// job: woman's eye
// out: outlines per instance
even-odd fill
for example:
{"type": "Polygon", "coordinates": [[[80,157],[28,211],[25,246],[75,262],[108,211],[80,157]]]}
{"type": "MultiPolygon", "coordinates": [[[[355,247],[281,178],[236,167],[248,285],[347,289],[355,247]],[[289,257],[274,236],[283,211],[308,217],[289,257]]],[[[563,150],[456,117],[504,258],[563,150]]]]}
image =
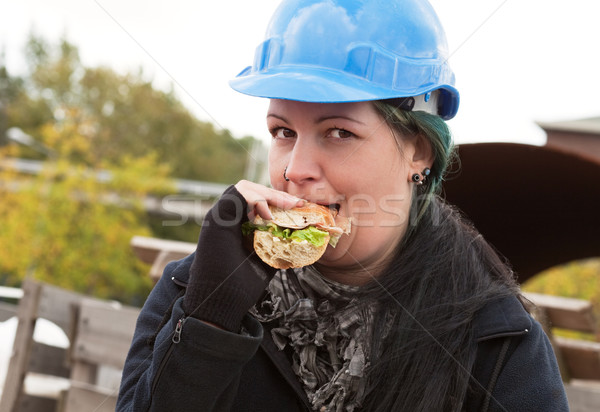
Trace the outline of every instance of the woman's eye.
{"type": "Polygon", "coordinates": [[[276,128],[271,130],[271,133],[274,138],[291,138],[295,137],[295,132],[289,129],[280,127],[281,128],[276,128]]]}
{"type": "Polygon", "coordinates": [[[348,138],[352,137],[355,135],[353,133],[343,129],[339,129],[335,128],[337,129],[333,129],[330,131],[330,135],[335,138],[345,139],[348,138]]]}

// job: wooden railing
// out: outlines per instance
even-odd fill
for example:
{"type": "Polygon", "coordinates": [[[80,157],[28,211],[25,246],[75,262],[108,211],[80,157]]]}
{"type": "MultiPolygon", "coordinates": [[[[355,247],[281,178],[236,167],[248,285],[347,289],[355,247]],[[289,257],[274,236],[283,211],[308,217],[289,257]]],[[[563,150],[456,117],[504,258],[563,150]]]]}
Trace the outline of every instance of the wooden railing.
{"type": "Polygon", "coordinates": [[[87,410],[101,411],[114,411],[122,367],[130,345],[139,309],[125,306],[116,303],[92,298],[32,280],[25,280],[23,284],[23,296],[17,308],[18,324],[0,405],[0,412],[29,412],[46,411],[79,412],[87,410]],[[68,335],[71,343],[68,349],[38,343],[33,339],[36,322],[40,319],[50,320],[68,335]],[[25,384],[27,377],[34,374],[68,382],[63,392],[42,394],[29,391],[25,384]]]}
{"type": "Polygon", "coordinates": [[[524,295],[534,304],[531,308],[533,314],[541,323],[550,339],[557,358],[569,400],[571,412],[596,412],[600,410],[600,335],[598,329],[598,323],[594,313],[592,304],[585,300],[530,293],[524,295]],[[583,337],[569,338],[557,335],[557,329],[582,333],[583,337]],[[588,340],[582,338],[587,336],[588,340]]]}
{"type": "Polygon", "coordinates": [[[154,238],[146,237],[136,236],[131,239],[131,245],[136,256],[144,262],[150,264],[151,268],[149,274],[152,279],[156,282],[161,276],[166,265],[172,261],[181,259],[194,252],[196,248],[196,244],[192,243],[154,238]]]}
{"type": "MultiPolygon", "coordinates": [[[[16,314],[18,321],[12,354],[8,365],[7,376],[0,400],[0,412],[32,412],[43,411],[78,412],[89,410],[100,412],[114,411],[116,403],[122,368],[133,336],[139,309],[104,300],[96,299],[32,280],[25,280],[22,286],[22,293],[18,306],[4,305],[0,314],[7,318],[16,314]],[[40,319],[45,319],[57,325],[69,338],[70,344],[68,349],[38,343],[34,339],[35,324],[40,319]],[[46,377],[67,382],[65,389],[56,393],[38,393],[28,390],[26,380],[33,375],[46,377]]],[[[195,251],[195,244],[152,238],[134,237],[130,244],[138,257],[151,265],[150,275],[156,282],[168,262],[182,258],[195,251]]]]}

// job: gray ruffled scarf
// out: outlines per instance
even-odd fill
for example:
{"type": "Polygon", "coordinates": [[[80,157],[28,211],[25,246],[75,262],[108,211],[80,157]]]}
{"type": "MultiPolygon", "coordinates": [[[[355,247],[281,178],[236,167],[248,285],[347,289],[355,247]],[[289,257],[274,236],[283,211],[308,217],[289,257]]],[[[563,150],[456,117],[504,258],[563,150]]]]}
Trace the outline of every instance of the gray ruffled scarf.
{"type": "Polygon", "coordinates": [[[302,383],[309,400],[316,411],[325,412],[350,412],[360,407],[365,394],[365,371],[369,364],[372,327],[376,305],[360,302],[357,294],[358,288],[333,282],[326,279],[312,266],[296,270],[278,271],[269,285],[267,297],[250,312],[261,322],[279,321],[278,326],[272,329],[272,338],[281,351],[288,345],[293,349],[292,368],[302,383]]]}

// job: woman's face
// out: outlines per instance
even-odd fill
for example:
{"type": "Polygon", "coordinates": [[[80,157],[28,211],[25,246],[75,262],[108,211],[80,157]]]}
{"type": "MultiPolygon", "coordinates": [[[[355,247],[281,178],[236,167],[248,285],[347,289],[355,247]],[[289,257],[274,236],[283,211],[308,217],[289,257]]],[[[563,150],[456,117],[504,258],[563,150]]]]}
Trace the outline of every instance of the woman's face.
{"type": "Polygon", "coordinates": [[[329,247],[317,264],[321,272],[334,280],[351,284],[361,284],[373,277],[390,256],[406,230],[412,193],[411,175],[420,172],[430,164],[417,147],[415,137],[396,136],[370,102],[321,104],[284,100],[272,100],[267,115],[267,125],[273,137],[269,157],[269,170],[271,183],[274,188],[323,205],[339,204],[339,215],[352,218],[352,234],[342,236],[336,248],[329,247]],[[288,182],[283,175],[286,167],[288,182]]]}

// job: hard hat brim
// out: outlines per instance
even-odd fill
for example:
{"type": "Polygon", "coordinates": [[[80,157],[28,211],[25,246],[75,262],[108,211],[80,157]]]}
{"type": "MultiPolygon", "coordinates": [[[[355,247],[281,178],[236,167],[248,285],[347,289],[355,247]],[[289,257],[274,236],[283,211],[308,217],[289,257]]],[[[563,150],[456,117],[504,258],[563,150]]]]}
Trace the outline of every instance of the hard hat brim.
{"type": "Polygon", "coordinates": [[[425,87],[409,90],[399,90],[377,85],[362,78],[344,72],[317,68],[303,67],[299,70],[289,67],[284,70],[280,69],[263,72],[251,72],[249,67],[230,81],[230,87],[239,92],[256,97],[324,103],[336,103],[381,100],[402,97],[416,96],[436,90],[441,90],[440,117],[446,120],[453,118],[458,110],[459,98],[458,91],[451,85],[439,85],[429,88],[425,87]]]}

